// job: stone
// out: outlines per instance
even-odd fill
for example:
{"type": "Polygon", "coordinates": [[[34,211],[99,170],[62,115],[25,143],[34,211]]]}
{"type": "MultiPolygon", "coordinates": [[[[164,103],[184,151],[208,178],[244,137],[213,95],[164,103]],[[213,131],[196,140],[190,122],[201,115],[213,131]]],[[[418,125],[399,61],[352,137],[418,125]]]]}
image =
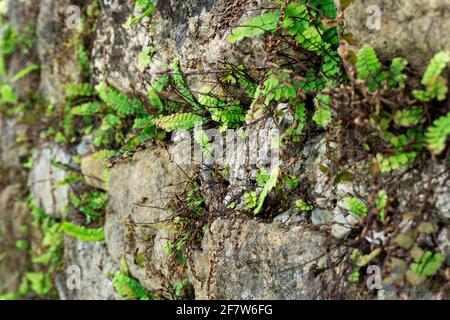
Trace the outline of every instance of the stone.
{"type": "Polygon", "coordinates": [[[33,166],[30,172],[28,183],[36,206],[41,209],[47,214],[54,217],[63,217],[68,213],[69,197],[70,188],[67,184],[58,185],[58,183],[64,180],[67,175],[66,171],[54,166],[51,162],[57,162],[66,165],[71,165],[71,157],[66,151],[56,144],[51,143],[43,145],[41,149],[33,155],[33,166]]]}
{"type": "MultiPolygon", "coordinates": [[[[346,58],[346,51],[351,50],[356,52],[364,45],[369,45],[375,48],[380,58],[387,61],[395,57],[405,57],[412,66],[423,72],[431,58],[438,52],[444,50],[450,50],[450,38],[447,33],[450,28],[450,0],[430,0],[425,3],[421,0],[374,0],[370,1],[354,0],[345,8],[341,8],[344,14],[342,26],[344,38],[352,40],[343,41],[339,52],[346,58]],[[377,22],[378,15],[380,19],[380,24],[378,29],[377,22]]],[[[341,1],[335,0],[336,5],[340,6],[341,1]]]]}
{"type": "Polygon", "coordinates": [[[314,263],[320,264],[325,253],[326,235],[317,231],[313,231],[301,226],[282,227],[277,224],[270,224],[249,220],[238,220],[234,222],[224,219],[216,219],[202,241],[202,248],[193,254],[195,277],[190,277],[195,289],[196,299],[255,299],[259,300],[274,299],[316,299],[324,296],[325,289],[310,275],[309,270],[314,263]]]}
{"type": "Polygon", "coordinates": [[[59,284],[57,287],[61,300],[110,300],[115,298],[115,292],[110,275],[117,271],[117,264],[111,259],[105,242],[95,242],[83,241],[66,235],[64,242],[64,260],[65,272],[60,274],[58,279],[59,284]],[[74,284],[79,284],[79,287],[69,288],[67,283],[74,284]],[[79,283],[77,279],[70,277],[76,277],[80,274],[79,283]]]}

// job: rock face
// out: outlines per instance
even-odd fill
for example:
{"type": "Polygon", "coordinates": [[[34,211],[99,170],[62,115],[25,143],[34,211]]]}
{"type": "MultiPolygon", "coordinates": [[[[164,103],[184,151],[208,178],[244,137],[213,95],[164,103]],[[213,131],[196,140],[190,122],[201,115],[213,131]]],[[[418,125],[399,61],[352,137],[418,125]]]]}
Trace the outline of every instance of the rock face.
{"type": "Polygon", "coordinates": [[[70,237],[65,237],[64,264],[67,272],[59,279],[60,284],[59,289],[59,294],[62,299],[73,300],[107,300],[114,299],[115,294],[111,280],[107,275],[116,271],[117,266],[112,260],[110,256],[105,242],[89,242],[83,241],[70,237]],[[66,284],[71,281],[70,276],[81,275],[78,288],[70,290],[66,284]]]}
{"type": "Polygon", "coordinates": [[[106,218],[105,231],[109,252],[115,261],[119,262],[122,257],[126,258],[131,273],[149,289],[154,290],[161,288],[161,277],[167,277],[169,272],[168,267],[169,258],[164,248],[170,238],[171,222],[172,214],[165,209],[169,202],[174,202],[176,193],[183,189],[191,176],[190,168],[183,168],[172,162],[168,151],[161,149],[152,149],[137,154],[127,163],[119,165],[111,170],[109,181],[108,193],[110,198],[109,211],[106,218]],[[138,255],[143,255],[143,264],[138,262],[138,255]]]}
{"type": "MultiPolygon", "coordinates": [[[[345,39],[351,39],[342,49],[352,50],[356,51],[364,45],[370,45],[374,47],[382,59],[389,60],[395,57],[405,57],[416,68],[421,71],[428,65],[424,62],[430,60],[437,52],[450,49],[450,39],[447,34],[450,27],[450,0],[430,0],[425,3],[421,0],[376,0],[372,1],[354,0],[345,8],[341,8],[344,14],[343,23],[343,33],[348,35],[345,39]]],[[[335,0],[338,7],[342,1],[335,0]]]]}
{"type": "MultiPolygon", "coordinates": [[[[30,155],[30,145],[26,141],[30,128],[15,119],[0,118],[0,293],[18,290],[21,275],[30,265],[29,257],[19,247],[30,237],[24,231],[32,218],[29,206],[23,203],[25,186],[19,182],[27,181],[35,205],[57,222],[67,219],[71,186],[59,183],[67,177],[67,172],[54,163],[72,166],[78,153],[82,173],[89,187],[105,190],[109,196],[105,222],[105,241],[85,242],[68,236],[64,237],[63,271],[55,279],[60,299],[117,299],[110,276],[125,261],[131,276],[152,292],[170,290],[183,280],[195,299],[297,299],[360,298],[360,294],[341,286],[342,275],[350,273],[340,264],[349,251],[343,244],[354,230],[364,229],[368,224],[381,225],[378,220],[368,222],[345,209],[345,197],[368,198],[371,190],[369,162],[356,157],[336,163],[343,153],[335,136],[329,136],[320,129],[311,130],[294,149],[272,162],[256,151],[268,147],[273,141],[270,130],[293,125],[294,121],[287,104],[279,104],[273,117],[263,123],[247,124],[246,128],[257,132],[256,137],[268,134],[257,142],[249,135],[229,150],[230,159],[212,168],[205,160],[189,165],[181,161],[191,150],[191,145],[146,145],[129,158],[116,159],[108,170],[92,154],[96,149],[92,132],[83,138],[78,146],[47,143],[34,146],[33,165],[29,173],[24,170],[23,163],[30,155]],[[206,217],[201,226],[202,234],[186,265],[173,267],[168,247],[181,226],[175,219],[179,195],[194,178],[200,190],[206,217]],[[281,200],[283,209],[269,210],[262,216],[235,214],[248,205],[243,193],[251,190],[260,195],[263,188],[257,185],[257,174],[263,169],[269,172],[278,164],[283,168],[280,177],[296,176],[299,194],[289,194],[281,200]],[[303,211],[291,204],[300,197],[310,201],[315,209],[303,211]],[[67,285],[74,272],[80,271],[80,287],[72,290],[67,285]]],[[[128,19],[142,12],[129,1],[100,1],[100,11],[88,50],[92,72],[91,79],[84,79],[80,72],[76,43],[77,32],[67,24],[70,0],[31,0],[26,2],[10,0],[11,21],[22,26],[28,21],[36,21],[37,44],[26,54],[14,54],[8,61],[9,79],[29,62],[41,64],[40,74],[31,75],[14,84],[20,98],[25,99],[36,89],[57,109],[65,104],[63,84],[89,82],[96,84],[105,81],[120,91],[146,100],[149,88],[155,77],[170,70],[172,61],[179,57],[189,86],[195,94],[209,80],[217,80],[216,72],[228,64],[250,64],[256,68],[265,66],[266,43],[259,38],[245,39],[233,48],[226,40],[229,29],[273,6],[273,1],[255,0],[195,0],[177,1],[155,0],[156,12],[135,25],[124,26],[128,19]],[[139,66],[139,53],[150,46],[155,51],[146,67],[139,66]]],[[[384,60],[403,55],[419,71],[436,52],[450,48],[448,33],[450,29],[450,0],[429,0],[426,5],[420,0],[352,0],[346,8],[342,7],[343,44],[340,51],[343,55],[366,44],[373,45],[384,60]],[[379,30],[374,19],[378,7],[381,15],[379,30]]],[[[423,243],[440,242],[436,246],[450,266],[450,178],[447,166],[424,163],[422,167],[405,175],[401,172],[390,175],[402,185],[389,196],[399,196],[398,211],[407,211],[409,202],[424,202],[424,186],[432,190],[429,214],[442,229],[436,239],[424,239],[423,243]]],[[[377,248],[376,240],[391,241],[390,235],[381,230],[364,244],[369,251],[377,248]]],[[[77,0],[76,4],[86,7],[91,1],[77,0]]],[[[239,132],[231,139],[238,141],[239,132]]],[[[193,218],[186,224],[198,222],[193,218]]]]}
{"type": "Polygon", "coordinates": [[[29,184],[36,206],[41,209],[49,215],[57,217],[66,216],[68,212],[69,196],[69,186],[61,183],[67,175],[66,171],[58,167],[58,163],[62,165],[70,165],[71,157],[62,148],[55,144],[50,144],[42,147],[40,151],[33,156],[33,165],[29,177],[29,184]]]}

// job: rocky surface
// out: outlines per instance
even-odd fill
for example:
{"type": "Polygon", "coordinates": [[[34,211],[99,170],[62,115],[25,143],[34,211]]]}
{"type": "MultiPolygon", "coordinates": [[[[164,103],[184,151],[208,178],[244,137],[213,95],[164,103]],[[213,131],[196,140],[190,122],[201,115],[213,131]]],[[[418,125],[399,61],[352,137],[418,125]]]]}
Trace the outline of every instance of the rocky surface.
{"type": "MultiPolygon", "coordinates": [[[[78,146],[69,150],[61,144],[37,144],[29,176],[23,169],[23,163],[30,154],[27,139],[29,127],[14,120],[0,118],[0,292],[17,290],[20,275],[29,263],[15,243],[26,238],[21,227],[30,223],[29,207],[18,200],[25,198],[23,181],[27,181],[36,207],[59,221],[68,214],[70,186],[57,184],[67,177],[67,171],[55,166],[54,161],[74,167],[73,154],[81,155],[80,170],[89,186],[107,191],[109,200],[105,222],[106,241],[86,242],[65,236],[63,267],[75,266],[81,270],[81,288],[76,290],[67,289],[68,274],[63,272],[57,275],[57,288],[61,299],[116,299],[110,275],[118,269],[121,261],[126,261],[130,274],[149,290],[155,292],[172,286],[183,278],[196,299],[306,299],[362,297],[353,291],[341,292],[341,275],[324,270],[347,252],[342,244],[352,231],[364,227],[362,219],[348,212],[344,204],[345,197],[367,198],[372,187],[367,179],[370,163],[357,160],[336,164],[342,154],[335,137],[329,137],[321,131],[311,132],[298,150],[290,150],[289,174],[296,176],[305,196],[314,203],[314,210],[307,214],[295,207],[271,213],[258,219],[236,217],[235,210],[244,208],[247,204],[242,195],[256,185],[256,173],[262,169],[271,170],[264,157],[253,152],[259,145],[250,138],[238,143],[232,151],[229,163],[220,163],[221,169],[227,168],[227,184],[221,185],[214,170],[199,161],[190,166],[181,162],[187,151],[184,145],[159,146],[151,145],[105,170],[105,164],[93,158],[92,136],[86,136],[78,146]],[[166,208],[175,202],[195,173],[199,173],[199,182],[208,217],[204,236],[191,254],[190,263],[176,272],[171,269],[167,246],[177,231],[173,213],[166,208]],[[233,209],[228,208],[231,202],[235,202],[233,209]]],[[[102,4],[95,34],[92,39],[91,63],[93,84],[105,81],[121,91],[145,99],[151,81],[159,74],[167,71],[175,58],[180,58],[192,90],[198,90],[210,76],[209,71],[222,68],[224,61],[235,63],[250,62],[257,67],[265,63],[264,43],[257,38],[243,40],[238,53],[225,41],[229,28],[261,12],[253,9],[263,7],[269,1],[241,1],[207,0],[169,1],[157,0],[154,16],[128,28],[123,26],[129,18],[140,12],[124,1],[112,1],[113,5],[102,4]],[[146,47],[154,47],[155,53],[146,69],[139,68],[138,54],[146,47]]],[[[448,20],[450,5],[449,0],[432,0],[425,7],[421,1],[370,1],[354,0],[343,12],[343,30],[354,39],[340,49],[342,56],[366,43],[374,46],[384,59],[403,55],[419,70],[434,53],[450,46],[444,32],[450,28],[448,20]],[[368,5],[379,5],[381,9],[381,30],[366,29],[368,5]]],[[[64,23],[68,0],[35,0],[21,6],[11,6],[16,22],[23,25],[24,19],[35,20],[38,36],[35,48],[41,67],[40,76],[26,78],[16,86],[22,97],[38,87],[45,98],[56,105],[64,100],[62,84],[81,81],[73,39],[75,32],[64,23]]],[[[427,163],[417,172],[393,175],[403,186],[396,191],[401,200],[398,207],[406,212],[412,202],[419,204],[423,197],[413,198],[417,194],[424,194],[423,186],[431,187],[433,207],[430,212],[438,225],[447,225],[450,218],[450,180],[445,168],[427,163]]],[[[293,125],[284,105],[278,105],[277,116],[261,124],[247,126],[259,132],[277,128],[278,124],[293,125]]],[[[438,237],[439,248],[450,265],[449,229],[443,227],[438,237]]],[[[22,69],[25,57],[19,55],[10,61],[11,72],[22,69]]],[[[268,146],[274,141],[265,136],[260,142],[268,146]]],[[[389,235],[381,231],[377,237],[389,241],[389,235]]],[[[286,158],[274,163],[287,165],[286,158]]],[[[344,271],[337,262],[337,273],[344,271]]]]}

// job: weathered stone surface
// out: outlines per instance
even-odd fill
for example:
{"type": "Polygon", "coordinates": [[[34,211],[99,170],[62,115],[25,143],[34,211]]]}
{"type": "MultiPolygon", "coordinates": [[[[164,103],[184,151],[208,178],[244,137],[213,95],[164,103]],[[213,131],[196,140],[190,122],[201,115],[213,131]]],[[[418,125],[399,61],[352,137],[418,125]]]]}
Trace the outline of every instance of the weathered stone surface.
{"type": "Polygon", "coordinates": [[[58,185],[67,175],[66,171],[56,167],[51,162],[55,162],[70,166],[71,158],[69,154],[56,144],[48,144],[41,147],[41,150],[33,155],[33,166],[30,173],[28,184],[31,190],[35,204],[39,208],[43,210],[49,215],[57,217],[62,217],[67,213],[69,201],[69,191],[70,187],[67,185],[58,185]]]}
{"type": "Polygon", "coordinates": [[[141,281],[143,285],[152,290],[161,288],[161,277],[167,276],[169,259],[164,248],[171,236],[171,213],[165,209],[167,204],[174,201],[175,193],[180,192],[189,180],[192,174],[188,168],[180,169],[176,163],[171,162],[168,150],[154,148],[145,151],[136,153],[131,161],[119,165],[111,169],[108,192],[110,199],[108,212],[105,225],[105,233],[109,251],[113,259],[118,263],[123,256],[127,260],[131,274],[141,281]],[[136,263],[136,257],[136,256],[143,253],[144,265],[136,263]]]}
{"type": "Polygon", "coordinates": [[[21,227],[28,225],[30,219],[28,207],[23,203],[19,202],[21,187],[17,184],[11,184],[2,191],[0,185],[0,292],[12,292],[18,289],[21,274],[28,266],[29,261],[24,252],[16,247],[17,240],[23,240],[27,241],[27,237],[24,231],[21,227]]]}
{"type": "Polygon", "coordinates": [[[107,250],[106,242],[89,242],[66,236],[64,243],[64,264],[66,268],[66,273],[62,274],[59,280],[58,292],[61,299],[66,300],[107,300],[114,299],[115,294],[112,281],[108,274],[117,271],[117,266],[112,260],[107,250]],[[76,284],[69,278],[80,274],[80,289],[69,289],[66,283],[76,284]]]}
{"type": "Polygon", "coordinates": [[[211,231],[206,234],[202,244],[202,249],[194,253],[195,273],[197,277],[192,277],[197,299],[213,298],[218,299],[307,299],[320,298],[324,292],[324,288],[310,276],[309,271],[314,263],[319,264],[325,261],[326,236],[320,232],[312,231],[300,226],[282,227],[277,224],[267,224],[256,221],[237,221],[233,223],[228,220],[218,219],[212,224],[211,231]]]}
{"type": "Polygon", "coordinates": [[[81,159],[81,169],[84,176],[85,182],[89,185],[95,188],[102,189],[107,189],[105,178],[106,180],[105,173],[105,169],[104,165],[105,165],[104,161],[96,159],[92,156],[86,156],[81,159]]]}
{"type": "MultiPolygon", "coordinates": [[[[425,3],[421,0],[355,0],[344,10],[343,27],[343,34],[351,34],[352,43],[340,49],[342,54],[346,49],[355,50],[366,44],[374,47],[381,58],[387,60],[397,56],[407,58],[411,65],[422,71],[434,54],[442,50],[450,50],[450,38],[447,33],[450,28],[450,0],[430,0],[425,3]],[[380,29],[374,29],[374,20],[379,11],[380,15],[380,29]]],[[[334,0],[338,5],[342,1],[334,0]]]]}
{"type": "Polygon", "coordinates": [[[76,83],[80,81],[80,72],[77,55],[77,50],[75,42],[71,40],[75,34],[77,28],[69,29],[67,21],[69,14],[65,12],[72,3],[68,0],[41,0],[39,10],[36,29],[38,54],[41,62],[41,78],[40,87],[42,92],[50,102],[56,103],[64,101],[64,90],[63,85],[69,83],[76,83]]]}

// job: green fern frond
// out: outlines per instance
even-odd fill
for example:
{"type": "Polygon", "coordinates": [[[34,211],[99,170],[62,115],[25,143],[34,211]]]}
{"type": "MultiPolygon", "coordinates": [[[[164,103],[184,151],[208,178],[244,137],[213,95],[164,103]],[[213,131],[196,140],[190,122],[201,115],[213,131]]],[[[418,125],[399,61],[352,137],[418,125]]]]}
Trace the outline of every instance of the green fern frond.
{"type": "Polygon", "coordinates": [[[183,99],[184,99],[190,104],[194,111],[200,111],[201,107],[197,102],[191,91],[187,85],[182,73],[181,68],[180,60],[178,58],[173,61],[172,67],[173,71],[172,74],[172,78],[179,92],[183,99]]]}
{"type": "Polygon", "coordinates": [[[258,198],[257,205],[257,206],[254,210],[254,215],[258,214],[261,210],[265,200],[270,191],[276,186],[278,179],[278,177],[280,172],[280,168],[281,167],[277,166],[272,171],[269,179],[264,186],[258,198]]]}
{"type": "Polygon", "coordinates": [[[202,123],[204,117],[191,113],[178,113],[170,115],[161,117],[156,120],[156,125],[160,128],[168,132],[176,130],[186,130],[194,128],[195,125],[202,123]]]}
{"type": "Polygon", "coordinates": [[[440,154],[445,148],[447,139],[450,134],[450,112],[445,115],[439,118],[433,122],[433,125],[428,128],[426,134],[426,141],[430,150],[436,154],[440,154]]]}
{"type": "Polygon", "coordinates": [[[393,119],[396,124],[400,126],[407,127],[415,126],[423,120],[424,120],[423,115],[423,111],[422,107],[418,107],[414,108],[405,110],[398,110],[394,115],[393,119]]]}
{"type": "Polygon", "coordinates": [[[114,276],[112,281],[115,291],[123,298],[129,300],[149,300],[150,297],[146,290],[139,282],[123,273],[124,272],[118,271],[114,276]]]}
{"type": "Polygon", "coordinates": [[[360,199],[352,197],[348,197],[344,199],[345,206],[347,210],[354,214],[358,216],[366,216],[368,211],[367,207],[366,206],[360,199]]]}
{"type": "Polygon", "coordinates": [[[273,11],[253,18],[247,21],[240,27],[233,29],[227,39],[230,43],[234,43],[246,37],[252,37],[261,34],[265,32],[275,32],[280,16],[280,11],[273,11]]]}
{"type": "Polygon", "coordinates": [[[400,153],[396,155],[385,157],[381,154],[377,154],[375,160],[374,158],[374,163],[376,163],[380,169],[382,173],[391,172],[389,171],[395,170],[406,167],[414,161],[417,155],[417,152],[408,152],[406,153],[400,153]]]}
{"type": "Polygon", "coordinates": [[[169,83],[169,79],[168,75],[163,75],[152,82],[151,88],[149,89],[148,96],[152,107],[157,108],[160,110],[164,110],[164,105],[160,97],[160,93],[167,87],[169,83]]]}
{"type": "Polygon", "coordinates": [[[105,240],[104,229],[103,227],[94,229],[90,229],[85,227],[72,224],[66,221],[64,221],[61,226],[61,231],[79,239],[85,241],[101,241],[105,240]]]}
{"type": "Polygon", "coordinates": [[[103,106],[102,103],[98,102],[89,102],[73,107],[70,111],[71,114],[77,116],[90,116],[94,115],[101,110],[102,106],[103,106]]]}
{"type": "Polygon", "coordinates": [[[113,109],[118,115],[123,116],[133,116],[142,115],[146,113],[145,107],[139,100],[131,98],[121,93],[110,87],[104,83],[100,83],[96,88],[100,98],[105,104],[113,109]]]}

